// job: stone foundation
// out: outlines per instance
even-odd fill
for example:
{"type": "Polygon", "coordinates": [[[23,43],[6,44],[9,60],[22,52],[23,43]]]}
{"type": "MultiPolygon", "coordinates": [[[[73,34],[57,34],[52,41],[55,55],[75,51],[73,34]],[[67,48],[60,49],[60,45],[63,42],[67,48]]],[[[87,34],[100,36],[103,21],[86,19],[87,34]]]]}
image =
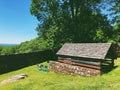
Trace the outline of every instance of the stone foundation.
{"type": "Polygon", "coordinates": [[[50,63],[49,67],[49,71],[53,71],[53,72],[65,74],[79,76],[77,75],[84,76],[88,76],[88,77],[92,76],[96,76],[101,74],[101,71],[99,70],[94,69],[85,67],[71,65],[67,64],[54,61],[50,61],[49,63],[50,63]]]}

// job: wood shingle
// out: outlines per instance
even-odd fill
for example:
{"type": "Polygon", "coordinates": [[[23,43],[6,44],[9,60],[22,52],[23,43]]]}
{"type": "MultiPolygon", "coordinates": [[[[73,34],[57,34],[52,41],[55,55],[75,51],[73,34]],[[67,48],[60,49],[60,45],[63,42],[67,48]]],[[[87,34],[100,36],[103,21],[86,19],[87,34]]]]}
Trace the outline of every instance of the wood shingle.
{"type": "Polygon", "coordinates": [[[63,45],[61,49],[57,52],[57,55],[68,56],[78,57],[85,58],[101,59],[105,59],[105,58],[107,54],[109,49],[110,49],[111,45],[110,43],[67,43],[63,45]]]}

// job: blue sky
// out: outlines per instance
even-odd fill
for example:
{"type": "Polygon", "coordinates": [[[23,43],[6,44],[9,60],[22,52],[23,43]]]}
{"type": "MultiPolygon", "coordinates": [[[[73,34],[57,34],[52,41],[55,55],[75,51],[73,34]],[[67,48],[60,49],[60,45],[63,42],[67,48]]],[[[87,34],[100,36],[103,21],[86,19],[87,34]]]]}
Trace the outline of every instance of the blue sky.
{"type": "Polygon", "coordinates": [[[37,23],[38,23],[36,18],[30,14],[30,8],[31,0],[0,0],[0,43],[5,43],[18,44],[25,41],[30,40],[36,37],[37,37],[37,31],[36,33],[35,29],[37,25],[37,23]]]}

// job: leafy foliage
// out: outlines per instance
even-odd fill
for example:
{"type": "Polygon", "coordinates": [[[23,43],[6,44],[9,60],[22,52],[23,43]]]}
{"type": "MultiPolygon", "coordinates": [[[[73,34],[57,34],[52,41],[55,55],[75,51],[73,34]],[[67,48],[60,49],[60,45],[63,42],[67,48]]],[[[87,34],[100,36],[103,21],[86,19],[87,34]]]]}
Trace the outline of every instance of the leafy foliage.
{"type": "Polygon", "coordinates": [[[31,5],[30,11],[32,15],[33,15],[37,18],[39,22],[37,27],[36,28],[36,29],[38,33],[38,37],[32,40],[28,41],[22,43],[16,47],[11,47],[3,48],[5,47],[0,47],[0,54],[20,53],[25,52],[29,52],[41,50],[50,49],[54,50],[58,49],[65,43],[87,43],[100,42],[104,42],[115,43],[120,42],[120,6],[120,1],[118,0],[51,0],[53,1],[47,0],[32,0],[31,5]],[[109,11],[109,13],[102,13],[102,9],[103,11],[104,9],[109,11]]]}
{"type": "Polygon", "coordinates": [[[35,29],[38,31],[38,35],[42,37],[47,42],[49,47],[54,49],[55,48],[59,48],[63,43],[70,42],[80,43],[93,42],[107,42],[113,38],[113,34],[112,36],[113,31],[112,27],[107,19],[106,15],[101,14],[100,10],[98,6],[104,0],[96,0],[98,1],[92,0],[52,0],[53,1],[47,0],[32,0],[31,8],[30,10],[32,15],[36,16],[39,22],[39,24],[37,28],[35,29]]]}
{"type": "Polygon", "coordinates": [[[10,47],[2,47],[0,50],[0,54],[4,55],[5,54],[11,54],[16,53],[17,46],[12,46],[10,47]]]}
{"type": "Polygon", "coordinates": [[[45,50],[47,49],[47,45],[46,41],[42,40],[44,39],[40,37],[36,37],[38,38],[32,39],[32,40],[21,43],[16,50],[17,53],[24,53],[36,51],[45,50]]]}
{"type": "Polygon", "coordinates": [[[113,28],[114,33],[113,31],[113,37],[114,41],[119,42],[120,42],[120,22],[118,22],[113,28]]]}
{"type": "Polygon", "coordinates": [[[3,53],[1,52],[4,47],[2,46],[0,46],[0,54],[3,53]]]}

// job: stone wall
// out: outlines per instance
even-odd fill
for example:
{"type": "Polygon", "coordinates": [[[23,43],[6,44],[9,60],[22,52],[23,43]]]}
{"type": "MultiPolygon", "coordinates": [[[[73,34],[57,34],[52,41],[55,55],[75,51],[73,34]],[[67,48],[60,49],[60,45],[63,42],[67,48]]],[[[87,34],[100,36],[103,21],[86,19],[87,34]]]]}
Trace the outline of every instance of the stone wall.
{"type": "Polygon", "coordinates": [[[49,71],[53,71],[53,72],[65,74],[79,76],[77,75],[84,76],[88,76],[88,77],[92,76],[96,76],[101,74],[101,71],[99,70],[89,68],[85,67],[71,65],[67,64],[54,61],[50,61],[49,63],[50,63],[49,67],[49,71]]]}

